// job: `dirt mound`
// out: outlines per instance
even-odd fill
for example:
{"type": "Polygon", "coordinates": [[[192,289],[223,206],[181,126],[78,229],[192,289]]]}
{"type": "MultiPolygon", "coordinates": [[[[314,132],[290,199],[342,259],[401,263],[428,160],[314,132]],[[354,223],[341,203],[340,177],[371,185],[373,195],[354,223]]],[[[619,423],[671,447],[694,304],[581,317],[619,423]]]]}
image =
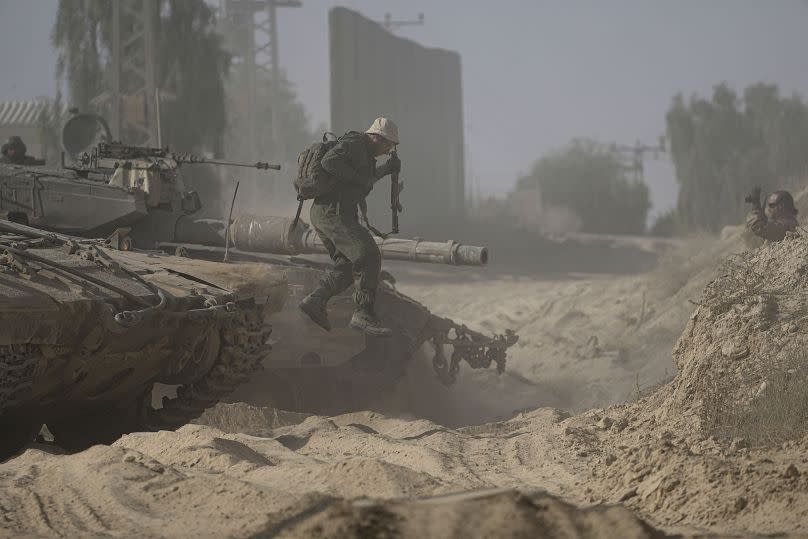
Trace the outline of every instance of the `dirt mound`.
{"type": "Polygon", "coordinates": [[[295,538],[370,537],[420,538],[427,537],[507,537],[518,538],[551,537],[560,539],[585,538],[655,538],[672,537],[649,526],[623,507],[615,506],[580,509],[546,493],[525,494],[510,490],[472,492],[414,501],[408,500],[382,502],[369,500],[331,502],[321,511],[302,521],[294,521],[268,530],[267,536],[289,539],[295,538]]]}
{"type": "Polygon", "coordinates": [[[217,403],[216,405],[208,409],[192,423],[213,427],[227,433],[241,433],[259,436],[270,436],[274,429],[281,427],[298,424],[307,418],[308,414],[289,412],[267,407],[260,407],[242,403],[217,403]]]}
{"type": "Polygon", "coordinates": [[[743,252],[725,260],[717,277],[707,285],[682,335],[673,350],[673,358],[679,373],[663,406],[666,414],[686,420],[695,429],[710,428],[716,421],[716,407],[748,406],[765,393],[772,377],[783,371],[796,375],[807,367],[804,363],[808,334],[803,322],[808,314],[808,236],[799,232],[790,235],[782,242],[766,245],[757,250],[743,252]]]}
{"type": "Polygon", "coordinates": [[[803,323],[808,312],[808,236],[800,232],[788,236],[784,241],[726,257],[716,276],[696,299],[688,324],[672,352],[678,373],[672,382],[636,402],[592,411],[568,419],[559,424],[568,455],[561,460],[582,459],[588,463],[590,481],[589,502],[622,502],[667,529],[684,524],[728,533],[785,531],[804,532],[808,516],[808,470],[806,422],[808,407],[805,352],[808,336],[803,323]]]}

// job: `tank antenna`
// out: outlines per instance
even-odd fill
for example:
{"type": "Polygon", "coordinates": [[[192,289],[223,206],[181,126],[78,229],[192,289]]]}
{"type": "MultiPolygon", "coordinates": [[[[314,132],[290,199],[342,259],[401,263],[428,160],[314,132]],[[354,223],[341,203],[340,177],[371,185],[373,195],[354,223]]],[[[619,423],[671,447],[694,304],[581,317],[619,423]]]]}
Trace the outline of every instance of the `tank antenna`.
{"type": "Polygon", "coordinates": [[[223,261],[228,263],[229,259],[230,235],[230,229],[232,222],[232,215],[237,194],[239,186],[239,181],[236,181],[236,183],[227,221],[226,225],[225,246],[224,258],[223,261]]]}
{"type": "Polygon", "coordinates": [[[157,147],[162,149],[161,125],[160,102],[160,88],[155,88],[155,107],[156,119],[157,141],[157,147]]]}

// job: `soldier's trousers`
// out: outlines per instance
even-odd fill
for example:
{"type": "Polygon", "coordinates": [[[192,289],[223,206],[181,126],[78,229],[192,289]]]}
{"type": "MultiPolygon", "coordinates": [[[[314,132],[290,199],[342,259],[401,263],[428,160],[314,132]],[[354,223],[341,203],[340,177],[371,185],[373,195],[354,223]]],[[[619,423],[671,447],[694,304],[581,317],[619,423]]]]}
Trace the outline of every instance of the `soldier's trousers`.
{"type": "Polygon", "coordinates": [[[312,205],[310,215],[311,222],[336,266],[323,278],[322,285],[333,296],[347,289],[351,284],[355,284],[354,298],[357,304],[364,307],[372,307],[375,301],[381,267],[381,254],[370,232],[359,223],[356,203],[341,204],[339,200],[326,202],[317,199],[312,205]]]}

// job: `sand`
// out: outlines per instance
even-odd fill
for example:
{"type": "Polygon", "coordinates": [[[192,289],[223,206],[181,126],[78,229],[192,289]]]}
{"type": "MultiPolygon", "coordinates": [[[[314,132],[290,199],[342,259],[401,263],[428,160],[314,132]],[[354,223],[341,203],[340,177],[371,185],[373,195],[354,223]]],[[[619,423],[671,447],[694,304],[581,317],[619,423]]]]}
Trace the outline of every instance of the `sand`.
{"type": "Polygon", "coordinates": [[[40,443],[0,465],[0,535],[15,537],[591,537],[750,536],[773,532],[808,535],[808,439],[769,449],[730,448],[699,430],[698,413],[679,388],[690,387],[698,394],[699,364],[716,350],[704,347],[701,338],[713,326],[694,328],[693,313],[705,299],[702,290],[716,274],[715,258],[739,249],[737,239],[729,238],[706,254],[700,244],[669,259],[654,273],[633,276],[573,275],[552,279],[475,275],[449,282],[422,269],[405,272],[398,286],[435,310],[481,329],[499,331],[511,326],[521,337],[504,375],[464,369],[456,387],[443,388],[420,358],[396,392],[372,410],[332,417],[297,414],[243,404],[220,404],[177,432],[132,433],[111,444],[70,455],[40,443]]]}

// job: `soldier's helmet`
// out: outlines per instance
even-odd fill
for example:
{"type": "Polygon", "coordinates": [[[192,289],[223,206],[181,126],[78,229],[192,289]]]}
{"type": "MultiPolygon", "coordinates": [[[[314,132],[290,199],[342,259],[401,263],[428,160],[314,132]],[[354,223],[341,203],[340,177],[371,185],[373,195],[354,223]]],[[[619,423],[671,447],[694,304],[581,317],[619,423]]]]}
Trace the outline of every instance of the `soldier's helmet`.
{"type": "Polygon", "coordinates": [[[397,125],[390,119],[384,117],[380,117],[375,119],[373,123],[366,131],[366,133],[379,135],[395,144],[399,144],[398,129],[397,125]]]}
{"type": "Polygon", "coordinates": [[[796,209],[793,198],[789,191],[783,190],[779,190],[771,193],[767,200],[767,206],[774,207],[782,204],[783,208],[796,214],[798,210],[796,209]]]}
{"type": "Polygon", "coordinates": [[[0,153],[7,156],[8,150],[15,149],[17,155],[23,155],[26,153],[27,149],[21,138],[18,136],[10,136],[6,141],[0,148],[0,153]]]}

